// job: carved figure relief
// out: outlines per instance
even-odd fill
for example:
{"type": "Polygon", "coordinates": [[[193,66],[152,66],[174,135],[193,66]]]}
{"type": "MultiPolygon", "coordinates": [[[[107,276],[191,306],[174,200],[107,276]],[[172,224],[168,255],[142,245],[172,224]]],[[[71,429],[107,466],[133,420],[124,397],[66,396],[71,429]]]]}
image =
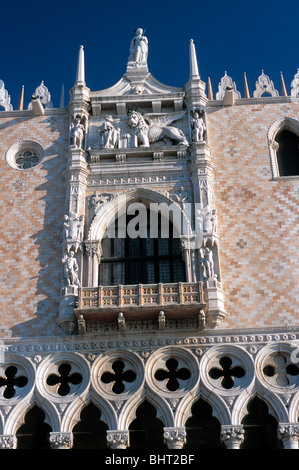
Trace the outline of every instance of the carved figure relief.
{"type": "Polygon", "coordinates": [[[67,247],[68,251],[73,245],[76,251],[80,244],[83,240],[84,230],[84,215],[78,216],[70,210],[70,214],[64,216],[64,229],[65,239],[67,243],[67,247]]]}
{"type": "Polygon", "coordinates": [[[212,252],[207,246],[203,251],[203,265],[205,269],[205,277],[209,279],[215,278],[214,267],[213,253],[212,252]]]}
{"type": "Polygon", "coordinates": [[[78,114],[72,121],[70,128],[70,145],[74,146],[74,147],[82,149],[83,147],[84,138],[85,134],[85,120],[84,116],[82,119],[78,114]]]}
{"type": "Polygon", "coordinates": [[[111,115],[107,115],[104,122],[101,126],[99,130],[100,140],[100,148],[117,148],[119,139],[119,130],[118,130],[114,127],[114,123],[113,118],[111,115]]]}
{"type": "Polygon", "coordinates": [[[147,37],[143,35],[143,29],[139,27],[136,31],[135,37],[132,40],[130,44],[130,53],[129,62],[133,62],[138,69],[141,66],[146,66],[147,64],[148,50],[148,41],[147,37]]]}
{"type": "Polygon", "coordinates": [[[204,141],[204,133],[206,130],[206,126],[203,118],[198,111],[194,111],[193,116],[191,116],[192,141],[195,142],[200,142],[204,141]]]}
{"type": "Polygon", "coordinates": [[[204,232],[215,233],[217,232],[217,218],[216,209],[213,209],[211,212],[208,206],[204,210],[203,229],[204,232]]]}
{"type": "Polygon", "coordinates": [[[178,113],[171,115],[165,115],[151,114],[143,115],[141,110],[130,109],[128,112],[128,127],[130,131],[136,138],[135,146],[139,146],[148,147],[152,144],[156,143],[160,141],[167,145],[170,144],[177,144],[188,145],[187,139],[181,130],[175,127],[168,125],[172,122],[181,118],[185,113],[178,113]]]}
{"type": "Polygon", "coordinates": [[[67,286],[80,286],[80,283],[78,278],[78,274],[77,274],[79,269],[78,264],[76,260],[74,251],[72,251],[62,259],[62,263],[64,266],[64,272],[65,282],[67,286]]]}

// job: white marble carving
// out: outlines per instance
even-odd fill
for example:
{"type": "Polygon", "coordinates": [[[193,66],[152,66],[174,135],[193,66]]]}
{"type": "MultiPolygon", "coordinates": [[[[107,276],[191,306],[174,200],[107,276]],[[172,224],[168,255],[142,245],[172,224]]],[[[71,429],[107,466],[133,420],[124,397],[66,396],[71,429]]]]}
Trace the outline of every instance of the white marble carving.
{"type": "Polygon", "coordinates": [[[147,67],[148,47],[148,41],[147,37],[143,35],[143,29],[138,28],[135,35],[130,44],[130,55],[128,65],[134,67],[138,68],[143,67],[147,67]]]}
{"type": "Polygon", "coordinates": [[[100,139],[100,148],[115,148],[118,146],[119,136],[119,130],[116,129],[114,125],[114,121],[112,116],[108,114],[105,118],[105,120],[100,127],[99,131],[100,139]]]}
{"type": "Polygon", "coordinates": [[[213,209],[212,212],[208,206],[203,209],[204,214],[203,223],[203,231],[205,232],[212,233],[216,233],[217,231],[217,218],[216,209],[213,209]]]}
{"type": "Polygon", "coordinates": [[[73,212],[71,210],[69,214],[64,216],[64,231],[65,239],[67,243],[67,250],[68,252],[73,246],[76,252],[83,240],[84,228],[84,216],[79,216],[73,212]]]}
{"type": "Polygon", "coordinates": [[[64,272],[65,282],[67,286],[80,286],[80,284],[78,276],[79,267],[78,266],[77,260],[76,260],[74,251],[72,251],[62,259],[62,263],[64,266],[64,272]]]}
{"type": "Polygon", "coordinates": [[[131,132],[136,138],[135,146],[149,147],[151,144],[162,141],[165,145],[170,144],[175,144],[188,145],[187,139],[181,130],[168,124],[181,118],[185,114],[183,113],[168,114],[166,115],[150,114],[144,115],[138,110],[130,109],[128,112],[128,121],[129,119],[128,127],[131,132]]]}
{"type": "Polygon", "coordinates": [[[294,97],[298,97],[299,93],[299,67],[297,70],[297,73],[295,74],[293,79],[291,83],[291,96],[294,97]]]}
{"type": "Polygon", "coordinates": [[[83,148],[83,145],[85,133],[85,129],[84,118],[82,118],[78,115],[74,117],[71,123],[70,128],[70,143],[73,147],[78,148],[83,148]]]}
{"type": "MultiPolygon", "coordinates": [[[[33,97],[39,98],[41,100],[40,101],[45,108],[53,108],[53,104],[51,100],[51,95],[47,87],[45,85],[43,80],[40,85],[36,88],[34,94],[33,92],[33,97]]],[[[32,107],[32,103],[29,103],[28,109],[31,109],[32,107]]]]}
{"type": "Polygon", "coordinates": [[[213,253],[208,247],[205,247],[203,251],[203,265],[205,269],[205,277],[209,279],[211,279],[215,278],[214,268],[214,264],[213,253]]]}
{"type": "Polygon", "coordinates": [[[5,85],[3,81],[1,79],[0,81],[0,107],[3,107],[5,111],[9,111],[13,110],[13,106],[11,104],[11,100],[10,96],[5,88],[5,85]]]}
{"type": "Polygon", "coordinates": [[[262,69],[262,74],[258,77],[258,81],[256,81],[256,88],[253,93],[253,97],[255,98],[259,98],[263,96],[265,92],[268,95],[273,96],[271,97],[279,96],[279,95],[278,91],[274,88],[273,80],[272,82],[269,77],[265,75],[263,70],[262,69]]]}
{"type": "Polygon", "coordinates": [[[206,130],[206,126],[203,117],[201,116],[197,110],[195,110],[191,117],[192,141],[195,142],[200,142],[204,141],[204,133],[206,130]]]}
{"type": "Polygon", "coordinates": [[[226,92],[226,90],[233,90],[235,99],[240,99],[241,95],[239,91],[237,91],[236,84],[237,83],[233,82],[232,78],[227,75],[227,72],[224,73],[226,74],[222,77],[220,82],[218,86],[218,91],[216,94],[216,100],[223,100],[226,92]]]}

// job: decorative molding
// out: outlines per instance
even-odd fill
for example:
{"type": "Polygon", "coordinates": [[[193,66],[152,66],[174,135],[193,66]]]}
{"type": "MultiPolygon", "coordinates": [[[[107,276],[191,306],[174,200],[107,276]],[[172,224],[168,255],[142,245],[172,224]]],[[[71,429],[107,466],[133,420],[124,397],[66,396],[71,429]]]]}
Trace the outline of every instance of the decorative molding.
{"type": "Polygon", "coordinates": [[[256,88],[253,92],[253,97],[256,98],[261,98],[264,94],[264,93],[268,94],[272,97],[278,97],[279,95],[278,91],[274,88],[274,84],[273,83],[268,76],[264,74],[263,70],[262,73],[258,78],[256,82],[256,88]]]}
{"type": "Polygon", "coordinates": [[[240,99],[241,95],[239,91],[237,91],[236,84],[237,83],[233,82],[232,78],[227,75],[227,71],[225,74],[221,79],[220,83],[218,85],[218,91],[216,94],[216,100],[223,100],[225,96],[226,91],[232,89],[234,94],[235,99],[240,99]]]}
{"type": "Polygon", "coordinates": [[[52,449],[71,449],[73,445],[73,434],[70,432],[50,432],[50,434],[49,441],[52,449]]]}
{"type": "Polygon", "coordinates": [[[3,80],[0,80],[0,108],[1,106],[3,107],[5,111],[11,111],[13,110],[13,106],[11,104],[11,98],[8,92],[5,88],[5,84],[4,84],[3,80]]]}

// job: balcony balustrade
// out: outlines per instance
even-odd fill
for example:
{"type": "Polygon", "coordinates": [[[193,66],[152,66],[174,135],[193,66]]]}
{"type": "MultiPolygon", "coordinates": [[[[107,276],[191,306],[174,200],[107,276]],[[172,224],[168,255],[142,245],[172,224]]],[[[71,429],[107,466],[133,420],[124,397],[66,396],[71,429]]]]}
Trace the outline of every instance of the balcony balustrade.
{"type": "Polygon", "coordinates": [[[188,316],[198,315],[199,310],[206,307],[204,299],[203,282],[192,283],[188,282],[180,282],[178,283],[142,284],[132,285],[124,285],[89,287],[80,287],[78,293],[78,306],[76,309],[76,315],[83,315],[85,319],[96,320],[113,319],[115,314],[121,311],[129,318],[149,318],[156,315],[161,309],[171,317],[188,316]]]}

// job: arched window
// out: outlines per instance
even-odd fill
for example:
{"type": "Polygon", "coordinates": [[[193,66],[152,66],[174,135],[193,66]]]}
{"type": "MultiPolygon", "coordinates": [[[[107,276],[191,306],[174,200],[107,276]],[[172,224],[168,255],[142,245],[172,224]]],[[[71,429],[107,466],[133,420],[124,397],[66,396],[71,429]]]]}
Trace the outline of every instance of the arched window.
{"type": "Polygon", "coordinates": [[[279,172],[279,176],[295,176],[299,175],[299,136],[293,132],[287,129],[283,128],[277,133],[275,137],[275,142],[278,144],[276,153],[277,157],[277,163],[279,172]]]}
{"type": "Polygon", "coordinates": [[[180,239],[174,235],[173,224],[169,221],[169,230],[166,237],[163,233],[163,226],[161,222],[161,213],[157,214],[157,236],[152,236],[150,211],[147,208],[146,215],[145,228],[138,227],[142,233],[142,236],[131,237],[128,228],[129,224],[133,222],[134,216],[126,214],[125,219],[125,233],[120,224],[119,219],[116,220],[112,236],[105,236],[102,240],[102,255],[99,267],[99,285],[117,285],[122,284],[127,285],[140,283],[145,284],[158,283],[185,282],[185,267],[180,248],[180,239]]]}

